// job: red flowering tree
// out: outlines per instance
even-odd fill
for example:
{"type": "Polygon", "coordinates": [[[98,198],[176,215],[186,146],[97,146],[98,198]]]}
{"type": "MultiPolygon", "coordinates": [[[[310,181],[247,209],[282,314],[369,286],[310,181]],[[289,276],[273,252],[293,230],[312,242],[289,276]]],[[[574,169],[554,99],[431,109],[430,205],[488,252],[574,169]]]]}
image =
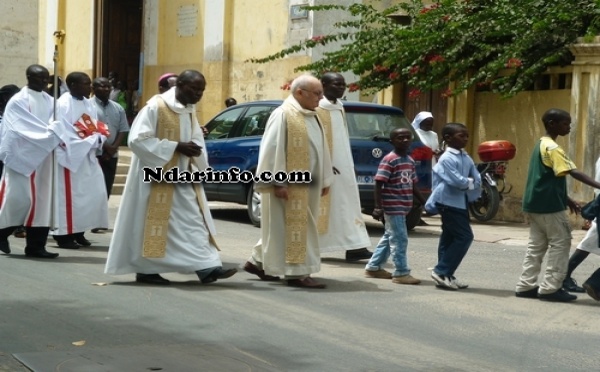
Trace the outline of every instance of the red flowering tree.
{"type": "Polygon", "coordinates": [[[306,7],[314,11],[345,10],[352,20],[335,23],[338,32],[317,36],[267,57],[252,59],[253,62],[264,63],[310,48],[322,48],[325,56],[320,60],[298,67],[297,71],[311,71],[318,74],[324,71],[350,71],[361,78],[350,86],[354,90],[361,89],[370,92],[378,91],[398,82],[404,82],[414,87],[413,95],[432,89],[442,89],[447,97],[473,86],[486,87],[505,96],[511,96],[531,86],[537,77],[550,66],[567,65],[573,60],[567,46],[580,37],[592,38],[600,28],[600,0],[440,0],[432,5],[425,5],[419,0],[410,0],[382,11],[366,4],[354,4],[349,6],[329,5],[306,7]],[[409,14],[411,21],[409,25],[396,24],[393,16],[399,13],[409,14]],[[331,48],[329,44],[342,42],[342,47],[331,48]],[[446,90],[450,82],[456,82],[453,90],[446,90]],[[499,73],[510,68],[510,74],[499,73]]]}

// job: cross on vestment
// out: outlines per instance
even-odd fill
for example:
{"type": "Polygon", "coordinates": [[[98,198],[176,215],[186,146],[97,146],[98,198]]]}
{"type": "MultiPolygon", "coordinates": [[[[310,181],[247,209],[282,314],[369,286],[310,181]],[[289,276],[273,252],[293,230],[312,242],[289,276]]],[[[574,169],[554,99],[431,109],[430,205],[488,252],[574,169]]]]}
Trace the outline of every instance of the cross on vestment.
{"type": "Polygon", "coordinates": [[[301,235],[299,231],[293,231],[291,235],[292,235],[291,239],[293,242],[297,242],[301,241],[301,235]]]}
{"type": "Polygon", "coordinates": [[[300,210],[302,206],[302,201],[300,200],[293,200],[292,203],[292,210],[300,210]]]}
{"type": "Polygon", "coordinates": [[[297,137],[295,138],[294,139],[294,147],[298,147],[302,146],[303,140],[302,142],[302,138],[297,137]]]}
{"type": "Polygon", "coordinates": [[[170,128],[169,128],[165,130],[166,136],[168,138],[173,138],[174,136],[174,129],[170,128]]]}
{"type": "Polygon", "coordinates": [[[158,225],[153,225],[152,228],[151,236],[162,236],[162,226],[158,225]]]}
{"type": "Polygon", "coordinates": [[[166,203],[166,193],[159,193],[161,194],[157,194],[157,203],[164,204],[166,203]]]}

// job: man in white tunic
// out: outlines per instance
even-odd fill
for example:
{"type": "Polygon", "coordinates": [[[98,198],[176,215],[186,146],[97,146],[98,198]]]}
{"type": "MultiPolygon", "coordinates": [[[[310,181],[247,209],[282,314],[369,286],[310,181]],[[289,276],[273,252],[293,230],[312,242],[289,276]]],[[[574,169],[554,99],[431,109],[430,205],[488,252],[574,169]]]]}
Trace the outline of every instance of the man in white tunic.
{"type": "Polygon", "coordinates": [[[320,249],[321,253],[345,250],[346,261],[354,261],[371,258],[372,253],[366,248],[371,246],[370,240],[361,211],[360,198],[355,176],[354,164],[351,151],[346,119],[344,109],[340,99],[345,94],[346,84],[344,77],[340,73],[327,72],[321,78],[325,97],[320,100],[317,112],[323,125],[331,154],[333,169],[335,174],[329,197],[329,222],[328,231],[320,236],[320,249]]]}
{"type": "Polygon", "coordinates": [[[133,155],[110,246],[105,270],[106,274],[121,274],[136,273],[136,281],[151,284],[170,284],[168,280],[158,274],[167,272],[196,273],[203,284],[234,276],[236,269],[223,269],[214,239],[215,229],[201,183],[188,183],[144,182],[144,167],[153,171],[160,169],[167,171],[176,167],[181,171],[203,171],[209,166],[202,131],[195,116],[196,104],[202,98],[206,85],[204,77],[199,71],[187,70],[178,75],[176,87],[150,99],[147,104],[138,114],[132,125],[128,141],[133,155]]]}
{"type": "Polygon", "coordinates": [[[290,286],[309,288],[325,288],[325,285],[314,280],[310,275],[320,270],[319,232],[326,224],[328,217],[320,218],[320,199],[327,194],[333,178],[333,173],[329,152],[322,127],[317,118],[316,109],[323,94],[323,89],[319,80],[309,75],[302,75],[293,81],[291,87],[292,94],[270,115],[260,146],[257,174],[264,172],[310,171],[313,181],[302,184],[289,182],[256,183],[256,190],[262,193],[261,239],[255,247],[251,259],[244,265],[244,270],[258,276],[263,280],[272,280],[282,274],[290,286]]]}
{"type": "Polygon", "coordinates": [[[29,257],[44,258],[56,258],[59,254],[46,251],[45,246],[49,231],[52,199],[52,185],[53,151],[61,141],[59,136],[66,136],[59,122],[51,122],[53,114],[53,98],[43,91],[49,83],[49,72],[44,66],[32,65],[26,69],[27,86],[20,90],[8,103],[4,113],[1,130],[0,157],[5,162],[5,170],[0,183],[0,250],[5,253],[10,253],[10,247],[7,238],[17,226],[25,225],[26,231],[26,240],[25,255],[29,257]]]}
{"type": "Polygon", "coordinates": [[[72,72],[66,78],[66,82],[69,92],[62,95],[57,102],[57,117],[69,135],[66,145],[58,147],[57,154],[58,169],[57,174],[57,192],[56,219],[58,227],[53,233],[60,248],[72,249],[92,245],[84,236],[84,230],[100,227],[108,228],[108,209],[106,189],[104,185],[104,177],[97,159],[97,152],[102,146],[108,135],[98,123],[96,107],[88,97],[91,91],[91,78],[84,72],[72,72]]]}

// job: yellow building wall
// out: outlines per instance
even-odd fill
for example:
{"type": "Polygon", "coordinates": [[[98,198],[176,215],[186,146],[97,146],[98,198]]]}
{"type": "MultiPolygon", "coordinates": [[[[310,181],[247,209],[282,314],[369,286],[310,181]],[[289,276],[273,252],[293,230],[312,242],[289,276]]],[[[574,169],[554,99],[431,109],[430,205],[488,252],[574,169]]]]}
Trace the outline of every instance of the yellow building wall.
{"type": "MultiPolygon", "coordinates": [[[[283,99],[289,95],[288,91],[279,88],[301,73],[293,72],[296,67],[310,62],[310,57],[304,55],[292,56],[262,64],[247,62],[249,58],[261,58],[279,51],[287,46],[288,36],[294,24],[289,22],[289,8],[288,1],[256,0],[254,1],[237,1],[232,11],[232,25],[234,29],[232,40],[229,47],[230,55],[230,78],[228,90],[232,96],[241,102],[270,99],[283,99]]],[[[295,30],[291,32],[303,32],[295,30]]]]}
{"type": "MultiPolygon", "coordinates": [[[[475,93],[473,113],[474,127],[468,148],[474,149],[469,151],[475,162],[480,161],[476,151],[478,144],[484,141],[499,140],[507,140],[514,144],[517,150],[515,158],[509,162],[506,179],[513,187],[512,191],[505,196],[496,219],[514,221],[524,221],[524,217],[521,211],[521,202],[527,177],[528,165],[531,153],[537,139],[544,135],[545,131],[541,119],[544,112],[552,107],[570,111],[571,89],[558,90],[530,91],[520,93],[511,99],[503,99],[497,94],[486,92],[475,93]]],[[[568,152],[568,137],[563,137],[556,140],[568,152]]]]}
{"type": "Polygon", "coordinates": [[[59,75],[65,77],[68,73],[76,71],[85,72],[93,78],[94,18],[94,1],[87,1],[59,0],[58,28],[65,31],[65,35],[63,44],[59,46],[59,63],[58,67],[59,75]]]}

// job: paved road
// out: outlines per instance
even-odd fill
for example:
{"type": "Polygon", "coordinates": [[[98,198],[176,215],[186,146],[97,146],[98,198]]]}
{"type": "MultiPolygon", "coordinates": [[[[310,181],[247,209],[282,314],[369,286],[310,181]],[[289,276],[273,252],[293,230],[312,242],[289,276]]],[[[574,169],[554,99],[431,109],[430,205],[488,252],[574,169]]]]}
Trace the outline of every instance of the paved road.
{"type": "MultiPolygon", "coordinates": [[[[499,224],[488,227],[476,226],[476,234],[490,241],[492,234],[505,228],[511,235],[510,243],[502,244],[479,241],[475,242],[457,274],[472,286],[465,291],[449,292],[435,289],[427,269],[435,264],[438,219],[428,219],[430,226],[410,232],[409,259],[414,275],[425,280],[421,286],[402,286],[383,280],[362,278],[363,263],[345,263],[342,253],[328,255],[323,261],[322,270],[316,277],[329,285],[326,290],[305,290],[260,281],[245,272],[211,285],[201,286],[193,275],[173,274],[165,275],[178,283],[169,287],[135,285],[133,275],[107,276],[102,273],[110,234],[87,234],[96,245],[76,251],[55,249],[62,257],[53,261],[28,260],[22,257],[23,240],[11,238],[14,255],[0,256],[1,304],[0,371],[25,370],[17,360],[37,371],[285,371],[523,371],[546,370],[560,371],[597,370],[600,360],[597,351],[600,327],[596,321],[600,308],[598,303],[584,295],[573,304],[558,304],[514,298],[513,290],[523,255],[523,226],[499,224]]],[[[214,209],[224,264],[229,267],[242,265],[259,236],[259,230],[247,223],[244,209],[217,203],[214,209]]],[[[591,257],[582,266],[576,278],[583,280],[600,262],[599,257],[591,257]]],[[[369,223],[373,245],[383,231],[376,223],[369,223]]],[[[111,200],[113,216],[118,200],[111,200]]]]}

